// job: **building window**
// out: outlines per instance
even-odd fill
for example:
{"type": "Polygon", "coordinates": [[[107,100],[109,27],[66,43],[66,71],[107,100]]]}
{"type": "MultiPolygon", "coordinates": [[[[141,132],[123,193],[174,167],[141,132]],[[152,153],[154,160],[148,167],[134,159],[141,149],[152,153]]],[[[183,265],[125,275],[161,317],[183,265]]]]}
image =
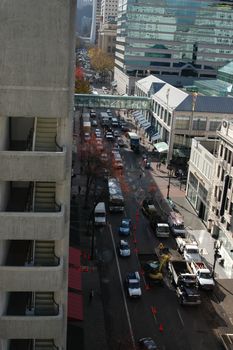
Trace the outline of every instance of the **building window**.
{"type": "Polygon", "coordinates": [[[215,185],[214,196],[216,199],[217,197],[217,191],[218,187],[216,186],[215,185]]]}
{"type": "Polygon", "coordinates": [[[226,229],[228,231],[232,230],[231,229],[231,224],[227,222],[226,229]]]}
{"type": "Polygon", "coordinates": [[[165,110],[164,115],[164,122],[167,123],[167,110],[165,110]]]}
{"type": "Polygon", "coordinates": [[[168,123],[167,123],[169,127],[171,124],[171,113],[169,113],[168,116],[168,123]]]}
{"type": "Polygon", "coordinates": [[[219,121],[210,121],[209,126],[209,131],[216,131],[221,122],[219,121]]]}
{"type": "Polygon", "coordinates": [[[229,149],[225,148],[224,156],[224,160],[227,160],[227,156],[228,150],[229,149]]]}
{"type": "Polygon", "coordinates": [[[207,122],[206,118],[204,119],[203,117],[202,119],[200,118],[197,119],[196,117],[193,121],[193,130],[206,130],[206,126],[207,122]]]}
{"type": "Polygon", "coordinates": [[[198,185],[198,181],[194,175],[190,172],[189,176],[189,180],[190,184],[194,187],[193,188],[197,189],[198,185]]]}
{"type": "Polygon", "coordinates": [[[232,183],[232,177],[230,177],[229,180],[228,189],[231,189],[232,183]]]}
{"type": "Polygon", "coordinates": [[[228,164],[231,164],[231,161],[232,153],[229,149],[228,151],[228,164]]]}
{"type": "Polygon", "coordinates": [[[225,210],[229,209],[228,208],[229,203],[229,199],[227,197],[226,199],[225,206],[225,210]]]}
{"type": "Polygon", "coordinates": [[[188,130],[189,128],[190,122],[190,118],[185,116],[178,116],[176,119],[176,129],[184,130],[188,130]]]}
{"type": "Polygon", "coordinates": [[[218,166],[217,175],[218,179],[220,176],[220,172],[221,168],[222,167],[218,166]]]}
{"type": "Polygon", "coordinates": [[[223,151],[223,145],[221,145],[220,148],[220,157],[222,157],[223,151]]]}
{"type": "Polygon", "coordinates": [[[200,185],[199,183],[199,194],[202,199],[206,202],[207,198],[208,192],[201,183],[200,185]]]}
{"type": "Polygon", "coordinates": [[[219,188],[218,199],[219,203],[221,201],[222,193],[222,192],[219,188]]]}
{"type": "Polygon", "coordinates": [[[222,169],[221,177],[221,181],[224,181],[224,177],[225,173],[224,169],[222,169]]]}

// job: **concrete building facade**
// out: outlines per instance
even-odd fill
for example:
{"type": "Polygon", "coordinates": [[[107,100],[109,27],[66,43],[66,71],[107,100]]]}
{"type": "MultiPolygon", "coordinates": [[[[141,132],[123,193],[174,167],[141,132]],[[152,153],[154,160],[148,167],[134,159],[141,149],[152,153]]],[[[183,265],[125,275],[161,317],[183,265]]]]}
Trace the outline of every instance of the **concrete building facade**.
{"type": "Polygon", "coordinates": [[[150,74],[163,75],[203,77],[215,77],[217,69],[232,60],[233,56],[232,42],[233,28],[232,30],[233,8],[232,1],[217,1],[213,0],[203,1],[196,0],[191,2],[179,0],[175,1],[147,0],[119,0],[115,63],[115,71],[114,78],[117,82],[118,93],[132,95],[134,91],[134,82],[150,74]]]}
{"type": "Polygon", "coordinates": [[[149,96],[152,100],[152,105],[150,113],[147,118],[150,123],[154,126],[159,136],[155,137],[157,141],[165,141],[168,145],[168,149],[167,162],[174,158],[179,159],[184,158],[185,162],[189,159],[192,137],[207,137],[211,138],[215,137],[217,128],[220,126],[222,119],[231,120],[233,117],[233,99],[227,97],[211,96],[202,96],[194,94],[189,94],[169,84],[154,76],[149,76],[136,82],[135,92],[137,96],[149,96]]]}
{"type": "Polygon", "coordinates": [[[71,161],[73,99],[74,45],[76,0],[47,1],[27,0],[13,0],[1,2],[0,20],[0,40],[1,44],[0,67],[0,241],[0,350],[13,349],[66,349],[66,344],[68,258],[71,161]]]}
{"type": "Polygon", "coordinates": [[[190,156],[186,190],[186,195],[188,199],[200,218],[207,224],[208,223],[209,213],[210,207],[209,206],[212,193],[213,189],[213,179],[217,162],[216,157],[216,153],[218,142],[217,140],[211,140],[207,138],[194,138],[192,141],[191,152],[190,156]]]}
{"type": "Polygon", "coordinates": [[[215,169],[215,173],[213,179],[213,190],[210,202],[210,207],[209,218],[211,225],[211,229],[212,235],[218,239],[221,245],[220,251],[224,266],[230,276],[233,277],[233,180],[233,122],[225,120],[222,122],[221,129],[217,133],[219,140],[219,144],[217,156],[217,165],[215,169]]]}

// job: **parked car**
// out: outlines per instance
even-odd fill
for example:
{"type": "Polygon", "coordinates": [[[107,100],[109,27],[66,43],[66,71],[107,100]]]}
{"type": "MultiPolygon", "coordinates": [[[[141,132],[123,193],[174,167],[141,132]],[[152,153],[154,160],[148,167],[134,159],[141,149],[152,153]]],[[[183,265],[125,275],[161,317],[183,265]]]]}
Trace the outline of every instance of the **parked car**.
{"type": "Polygon", "coordinates": [[[117,130],[115,130],[114,133],[114,137],[119,137],[120,136],[120,132],[117,130]]]}
{"type": "Polygon", "coordinates": [[[93,126],[97,126],[98,124],[96,120],[94,119],[92,120],[91,121],[91,125],[93,126]]]}
{"type": "Polygon", "coordinates": [[[141,296],[142,294],[140,284],[140,276],[138,271],[134,272],[132,272],[127,274],[125,282],[126,282],[127,293],[129,297],[134,298],[142,297],[141,296]]]}
{"type": "Polygon", "coordinates": [[[119,245],[119,255],[122,257],[129,257],[131,253],[130,248],[128,242],[124,240],[120,240],[119,245]]]}
{"type": "Polygon", "coordinates": [[[90,140],[91,138],[91,137],[90,133],[84,133],[84,141],[86,141],[86,142],[90,140]]]}
{"type": "Polygon", "coordinates": [[[122,218],[121,224],[119,228],[119,234],[125,235],[129,235],[130,233],[131,221],[132,220],[128,218],[124,218],[123,220],[122,218]]]}
{"type": "Polygon", "coordinates": [[[121,123],[121,130],[125,132],[129,132],[131,130],[129,126],[125,123],[121,123]]]}
{"type": "Polygon", "coordinates": [[[119,146],[120,147],[124,147],[125,145],[124,140],[122,138],[118,137],[117,142],[119,146]]]}
{"type": "Polygon", "coordinates": [[[158,349],[154,341],[151,337],[146,337],[139,339],[139,342],[138,340],[141,349],[148,350],[156,350],[158,349]]]}
{"type": "Polygon", "coordinates": [[[106,139],[109,140],[113,140],[114,138],[113,134],[111,132],[107,132],[105,136],[106,139]]]}

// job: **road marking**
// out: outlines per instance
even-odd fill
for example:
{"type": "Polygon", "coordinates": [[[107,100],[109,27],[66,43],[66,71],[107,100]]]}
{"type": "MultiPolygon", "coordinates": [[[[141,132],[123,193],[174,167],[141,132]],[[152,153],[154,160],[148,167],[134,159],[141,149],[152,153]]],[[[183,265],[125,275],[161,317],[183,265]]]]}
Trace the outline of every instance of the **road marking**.
{"type": "Polygon", "coordinates": [[[181,315],[179,310],[177,308],[177,311],[178,315],[183,327],[184,327],[184,322],[181,315]]]}
{"type": "Polygon", "coordinates": [[[129,327],[131,340],[132,340],[133,348],[135,350],[136,350],[136,345],[133,333],[132,325],[131,322],[129,312],[125,295],[122,278],[119,264],[118,257],[116,251],[116,247],[113,235],[112,228],[110,224],[108,224],[111,236],[112,242],[114,249],[114,255],[115,255],[118,272],[121,288],[123,296],[124,304],[129,327]]]}

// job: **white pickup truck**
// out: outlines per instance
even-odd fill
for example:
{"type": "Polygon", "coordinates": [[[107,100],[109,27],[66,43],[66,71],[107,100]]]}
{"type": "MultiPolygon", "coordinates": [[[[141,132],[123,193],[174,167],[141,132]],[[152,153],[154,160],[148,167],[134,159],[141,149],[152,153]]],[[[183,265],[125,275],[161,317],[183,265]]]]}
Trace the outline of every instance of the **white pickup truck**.
{"type": "Polygon", "coordinates": [[[213,290],[215,284],[214,280],[210,271],[207,267],[204,262],[196,262],[192,261],[194,262],[188,263],[188,264],[190,268],[190,272],[194,273],[196,275],[198,282],[199,286],[203,289],[208,290],[213,290]]]}
{"type": "Polygon", "coordinates": [[[182,255],[183,253],[184,259],[188,262],[193,262],[191,261],[197,262],[201,262],[202,260],[202,259],[199,252],[198,244],[194,239],[190,237],[188,238],[183,238],[179,237],[175,239],[179,250],[182,255]]]}

